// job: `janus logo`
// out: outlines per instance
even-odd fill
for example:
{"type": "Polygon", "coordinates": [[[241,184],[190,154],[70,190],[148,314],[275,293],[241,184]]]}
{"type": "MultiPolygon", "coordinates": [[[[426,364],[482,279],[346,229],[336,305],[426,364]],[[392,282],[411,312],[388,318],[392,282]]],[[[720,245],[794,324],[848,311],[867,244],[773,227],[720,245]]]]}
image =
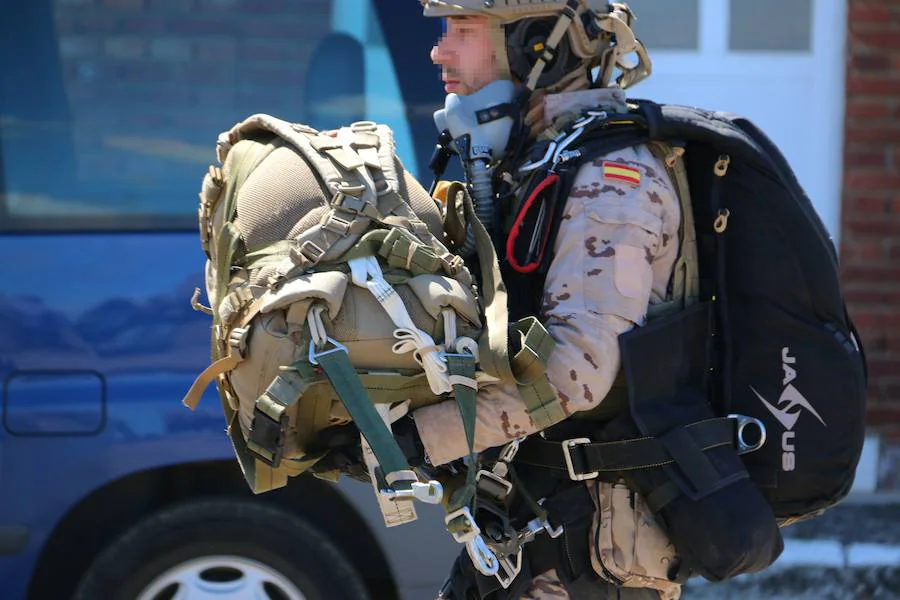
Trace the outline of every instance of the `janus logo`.
{"type": "Polygon", "coordinates": [[[796,357],[790,356],[790,349],[786,346],[782,351],[782,360],[784,376],[782,385],[784,386],[776,406],[772,405],[756,390],[751,386],[753,392],[785,429],[782,435],[782,471],[791,471],[795,470],[795,447],[794,443],[795,433],[793,429],[804,410],[813,415],[823,426],[827,426],[822,418],[799,391],[793,386],[792,382],[797,376],[797,372],[792,365],[796,364],[796,357]]]}

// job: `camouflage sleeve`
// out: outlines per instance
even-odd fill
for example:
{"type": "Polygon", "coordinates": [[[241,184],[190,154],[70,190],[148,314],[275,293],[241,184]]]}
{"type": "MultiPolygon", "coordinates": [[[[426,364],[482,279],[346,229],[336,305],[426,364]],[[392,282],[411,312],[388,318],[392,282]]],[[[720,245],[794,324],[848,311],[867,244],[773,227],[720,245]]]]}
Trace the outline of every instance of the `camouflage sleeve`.
{"type": "MultiPolygon", "coordinates": [[[[547,374],[567,415],[594,408],[605,398],[620,368],[618,335],[644,322],[649,304],[664,300],[677,252],[677,235],[680,213],[676,193],[663,165],[644,146],[617,152],[583,165],[576,176],[559,228],[554,257],[545,285],[541,317],[558,346],[547,364],[547,374]]],[[[514,385],[500,384],[481,388],[477,400],[476,450],[500,445],[516,437],[536,432],[514,385]]],[[[426,451],[434,464],[444,464],[467,453],[459,411],[452,400],[420,409],[414,414],[426,451]]]]}

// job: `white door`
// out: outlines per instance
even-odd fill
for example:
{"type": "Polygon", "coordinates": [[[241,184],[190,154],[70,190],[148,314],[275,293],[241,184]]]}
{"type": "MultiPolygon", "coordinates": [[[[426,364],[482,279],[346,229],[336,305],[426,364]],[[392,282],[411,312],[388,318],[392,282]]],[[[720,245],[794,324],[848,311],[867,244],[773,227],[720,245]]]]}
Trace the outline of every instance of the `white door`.
{"type": "Polygon", "coordinates": [[[654,66],[653,76],[633,89],[630,96],[736,113],[749,118],[775,142],[787,158],[834,239],[839,234],[842,169],[845,49],[847,23],[846,0],[643,0],[629,0],[638,18],[635,27],[636,35],[647,44],[654,66]]]}

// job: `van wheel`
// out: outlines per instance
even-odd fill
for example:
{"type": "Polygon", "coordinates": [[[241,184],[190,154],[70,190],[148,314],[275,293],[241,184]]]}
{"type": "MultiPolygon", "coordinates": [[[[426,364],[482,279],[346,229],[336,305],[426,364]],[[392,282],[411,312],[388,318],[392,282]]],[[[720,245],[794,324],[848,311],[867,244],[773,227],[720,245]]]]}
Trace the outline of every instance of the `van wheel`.
{"type": "Polygon", "coordinates": [[[302,519],[280,508],[258,501],[219,498],[192,501],[163,509],[139,522],[104,550],[90,567],[76,589],[74,600],[190,600],[202,598],[292,600],[370,599],[360,575],[333,543],[302,519]]]}

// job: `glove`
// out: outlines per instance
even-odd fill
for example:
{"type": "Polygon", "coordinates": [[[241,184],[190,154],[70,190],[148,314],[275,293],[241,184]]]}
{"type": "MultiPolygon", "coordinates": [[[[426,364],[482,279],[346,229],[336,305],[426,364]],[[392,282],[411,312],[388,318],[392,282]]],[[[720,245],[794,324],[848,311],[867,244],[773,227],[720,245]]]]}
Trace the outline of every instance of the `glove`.
{"type": "Polygon", "coordinates": [[[354,423],[344,425],[332,426],[319,431],[316,438],[316,445],[319,450],[326,450],[327,454],[310,469],[314,473],[324,473],[338,471],[353,479],[364,482],[370,482],[368,470],[363,459],[359,432],[354,423]]]}
{"type": "MultiPolygon", "coordinates": [[[[329,427],[317,432],[316,446],[329,453],[312,468],[313,472],[340,471],[355,479],[369,482],[369,474],[362,456],[360,433],[356,425],[352,423],[329,427]]],[[[421,467],[426,465],[424,447],[412,416],[407,414],[392,425],[392,431],[400,449],[411,467],[421,467]]]]}
{"type": "Polygon", "coordinates": [[[426,466],[427,464],[424,446],[412,415],[407,414],[392,424],[392,431],[395,438],[409,465],[414,468],[426,466]]]}

